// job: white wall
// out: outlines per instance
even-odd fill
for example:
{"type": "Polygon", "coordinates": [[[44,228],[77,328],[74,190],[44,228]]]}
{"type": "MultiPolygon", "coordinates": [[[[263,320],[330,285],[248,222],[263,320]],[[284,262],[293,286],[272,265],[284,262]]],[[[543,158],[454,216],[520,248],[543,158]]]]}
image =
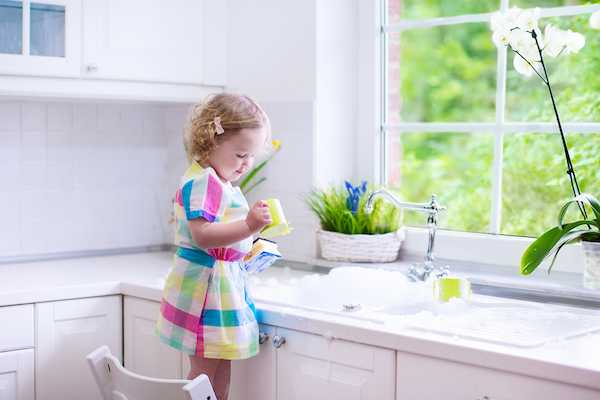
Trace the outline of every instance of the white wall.
{"type": "Polygon", "coordinates": [[[256,98],[264,106],[272,121],[273,137],[282,141],[282,148],[264,173],[269,179],[248,197],[250,201],[260,198],[276,197],[281,200],[287,217],[295,229],[291,235],[276,239],[286,259],[306,260],[315,256],[315,230],[318,224],[303,200],[313,187],[355,178],[356,103],[357,93],[357,51],[358,13],[356,0],[317,1],[275,0],[248,1],[244,0],[229,0],[230,13],[228,90],[245,93],[256,98]]]}
{"type": "Polygon", "coordinates": [[[170,211],[170,197],[166,191],[167,142],[163,109],[157,106],[107,103],[30,102],[1,101],[0,109],[0,257],[24,256],[45,253],[66,252],[144,246],[165,243],[168,236],[167,222],[170,211]]]}

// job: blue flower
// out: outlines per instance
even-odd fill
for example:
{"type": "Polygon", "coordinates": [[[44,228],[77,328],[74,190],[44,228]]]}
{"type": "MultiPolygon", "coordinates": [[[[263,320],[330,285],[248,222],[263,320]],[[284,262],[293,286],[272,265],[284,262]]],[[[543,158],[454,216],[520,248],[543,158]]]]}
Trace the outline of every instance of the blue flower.
{"type": "Polygon", "coordinates": [[[346,200],[347,208],[355,215],[358,209],[360,200],[362,196],[366,193],[367,187],[367,182],[363,181],[360,186],[355,187],[349,182],[345,180],[345,186],[348,192],[348,196],[346,200]]]}

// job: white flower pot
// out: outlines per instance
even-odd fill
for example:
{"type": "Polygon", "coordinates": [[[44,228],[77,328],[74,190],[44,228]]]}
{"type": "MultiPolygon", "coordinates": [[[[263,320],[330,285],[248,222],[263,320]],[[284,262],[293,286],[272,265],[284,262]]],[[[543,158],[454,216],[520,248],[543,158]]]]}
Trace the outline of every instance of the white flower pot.
{"type": "Polygon", "coordinates": [[[396,260],[398,256],[398,252],[405,237],[404,229],[402,228],[397,231],[385,234],[368,235],[366,234],[350,235],[327,231],[317,230],[317,237],[320,249],[320,256],[325,259],[336,261],[363,262],[391,262],[396,260]]]}
{"type": "Polygon", "coordinates": [[[585,288],[592,289],[600,289],[600,242],[581,241],[584,253],[584,275],[583,284],[585,288]]]}

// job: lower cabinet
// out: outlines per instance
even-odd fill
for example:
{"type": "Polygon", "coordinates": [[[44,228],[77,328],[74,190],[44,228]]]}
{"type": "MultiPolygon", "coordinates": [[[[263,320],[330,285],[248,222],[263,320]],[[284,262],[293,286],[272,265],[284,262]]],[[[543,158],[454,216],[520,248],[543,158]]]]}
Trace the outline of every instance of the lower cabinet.
{"type": "Polygon", "coordinates": [[[496,370],[439,359],[398,352],[397,359],[397,400],[427,399],[464,400],[531,400],[535,399],[556,400],[576,399],[581,400],[600,400],[600,392],[576,386],[496,370]]]}
{"type": "Polygon", "coordinates": [[[393,400],[395,392],[395,351],[321,336],[288,329],[261,326],[261,331],[269,334],[269,339],[262,347],[259,356],[239,363],[238,371],[240,378],[232,377],[232,400],[303,400],[307,399],[316,400],[344,399],[353,400],[393,400]]]}
{"type": "Polygon", "coordinates": [[[36,355],[35,378],[36,400],[94,400],[101,400],[101,396],[85,359],[89,353],[102,345],[107,345],[115,356],[121,359],[122,351],[122,310],[121,295],[41,303],[35,304],[36,318],[36,355]]]}
{"type": "Polygon", "coordinates": [[[336,339],[329,339],[322,336],[278,328],[274,341],[275,345],[286,340],[277,350],[277,400],[299,400],[304,399],[325,400],[334,399],[363,400],[369,399],[386,400],[393,400],[395,391],[395,351],[336,339]]]}
{"type": "Polygon", "coordinates": [[[0,399],[5,400],[34,400],[34,349],[27,349],[25,350],[12,351],[0,353],[0,399]]]}
{"type": "Polygon", "coordinates": [[[128,296],[124,297],[124,363],[126,368],[136,373],[150,377],[161,378],[180,379],[184,377],[183,354],[160,342],[154,331],[155,326],[160,309],[160,304],[154,301],[150,301],[128,296]]]}

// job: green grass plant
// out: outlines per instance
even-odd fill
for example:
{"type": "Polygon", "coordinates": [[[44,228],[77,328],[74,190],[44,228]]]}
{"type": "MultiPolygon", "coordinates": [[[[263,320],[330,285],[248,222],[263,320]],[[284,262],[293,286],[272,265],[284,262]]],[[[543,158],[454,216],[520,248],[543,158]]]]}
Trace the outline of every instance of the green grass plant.
{"type": "Polygon", "coordinates": [[[306,198],[306,202],[309,208],[318,216],[322,230],[347,234],[384,234],[398,230],[401,223],[401,216],[400,209],[380,198],[375,200],[372,213],[368,214],[365,211],[366,195],[361,196],[356,213],[351,212],[347,204],[348,193],[343,187],[331,187],[326,189],[313,189],[306,198]]]}

